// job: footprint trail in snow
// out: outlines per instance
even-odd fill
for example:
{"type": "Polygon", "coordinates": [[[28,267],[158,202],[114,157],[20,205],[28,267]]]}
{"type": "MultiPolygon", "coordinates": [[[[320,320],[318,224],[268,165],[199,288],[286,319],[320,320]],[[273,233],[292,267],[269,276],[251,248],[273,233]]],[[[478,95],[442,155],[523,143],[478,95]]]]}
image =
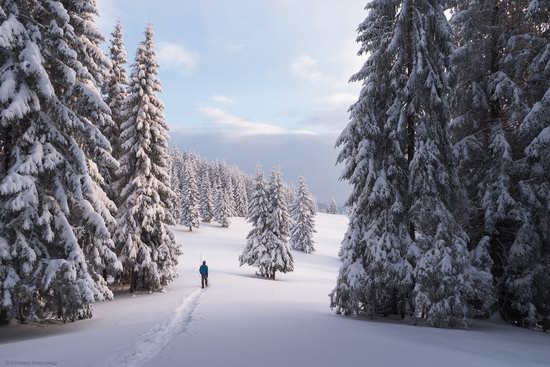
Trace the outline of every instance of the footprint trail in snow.
{"type": "Polygon", "coordinates": [[[105,366],[112,367],[136,367],[143,366],[152,359],[159,353],[179,334],[185,331],[192,320],[192,315],[199,302],[200,298],[207,289],[199,289],[193,292],[183,300],[168,319],[158,324],[144,334],[140,335],[139,340],[131,345],[129,352],[115,357],[108,360],[105,366]]]}

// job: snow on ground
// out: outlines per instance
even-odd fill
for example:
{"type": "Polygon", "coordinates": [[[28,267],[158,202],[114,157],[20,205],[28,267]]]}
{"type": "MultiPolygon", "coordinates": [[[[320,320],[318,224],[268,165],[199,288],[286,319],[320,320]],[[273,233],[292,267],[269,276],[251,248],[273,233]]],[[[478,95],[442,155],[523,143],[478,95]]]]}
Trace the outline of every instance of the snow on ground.
{"type": "Polygon", "coordinates": [[[280,366],[328,366],[355,365],[379,367],[388,366],[526,366],[550,366],[550,335],[514,327],[497,320],[476,322],[471,330],[451,330],[417,327],[385,320],[365,321],[335,315],[329,308],[328,294],[334,286],[339,263],[336,255],[347,223],[344,216],[319,214],[317,218],[317,251],[310,255],[295,253],[295,272],[287,274],[279,274],[276,281],[257,278],[253,268],[238,266],[238,255],[242,251],[249,226],[243,219],[233,217],[230,229],[222,229],[215,225],[205,225],[191,233],[180,227],[176,227],[176,236],[185,245],[179,268],[180,276],[164,294],[117,294],[116,300],[96,305],[93,319],[65,325],[11,325],[0,329],[0,363],[11,361],[30,361],[57,362],[57,366],[115,366],[128,367],[199,366],[203,367],[280,366]],[[210,288],[201,291],[198,268],[202,260],[207,260],[210,270],[210,288]]]}

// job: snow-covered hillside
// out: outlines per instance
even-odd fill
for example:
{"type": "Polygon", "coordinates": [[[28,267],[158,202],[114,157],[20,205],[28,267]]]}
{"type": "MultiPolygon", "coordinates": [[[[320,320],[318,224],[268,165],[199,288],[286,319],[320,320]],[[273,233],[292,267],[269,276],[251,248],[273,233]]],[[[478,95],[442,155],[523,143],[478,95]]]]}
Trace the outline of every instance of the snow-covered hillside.
{"type": "Polygon", "coordinates": [[[295,253],[295,272],[287,274],[278,274],[276,282],[256,277],[252,268],[238,266],[238,257],[244,246],[249,224],[240,218],[231,218],[231,227],[222,229],[214,225],[202,225],[200,229],[189,232],[181,226],[176,228],[177,238],[184,246],[178,270],[180,275],[163,294],[116,294],[115,301],[94,305],[94,318],[65,325],[11,325],[0,329],[0,362],[23,361],[57,362],[57,366],[147,366],[151,367],[176,366],[226,367],[231,366],[409,366],[548,366],[550,362],[550,335],[514,327],[496,320],[475,322],[472,330],[453,330],[417,327],[396,322],[355,320],[335,315],[329,308],[328,294],[334,286],[339,264],[337,252],[348,221],[344,216],[317,214],[316,252],[312,254],[295,253]],[[201,291],[198,267],[206,259],[210,268],[210,288],[201,291]]]}

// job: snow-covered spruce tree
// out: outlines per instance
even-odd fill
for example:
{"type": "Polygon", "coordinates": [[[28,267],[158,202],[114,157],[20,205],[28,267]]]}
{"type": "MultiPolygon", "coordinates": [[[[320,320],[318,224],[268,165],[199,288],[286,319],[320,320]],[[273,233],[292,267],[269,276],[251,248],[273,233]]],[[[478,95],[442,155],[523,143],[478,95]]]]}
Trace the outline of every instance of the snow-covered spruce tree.
{"type": "Polygon", "coordinates": [[[216,206],[214,216],[215,220],[224,228],[228,228],[230,224],[229,218],[231,215],[229,200],[230,195],[227,190],[222,187],[218,189],[217,195],[216,206]]]}
{"type": "MultiPolygon", "coordinates": [[[[127,61],[127,57],[123,39],[123,27],[120,21],[116,23],[114,30],[111,35],[110,45],[109,49],[111,64],[109,75],[104,84],[103,91],[105,96],[105,100],[111,110],[111,116],[113,121],[113,125],[107,129],[106,134],[111,144],[113,157],[118,160],[121,156],[121,144],[120,137],[122,124],[127,120],[124,108],[124,102],[127,96],[128,80],[125,67],[127,61]]],[[[115,203],[118,196],[116,192],[112,192],[110,196],[114,198],[115,203]]],[[[112,182],[117,179],[112,176],[112,182]]],[[[109,173],[114,177],[114,172],[109,173]]]]}
{"type": "MultiPolygon", "coordinates": [[[[458,172],[464,183],[469,199],[469,219],[466,228],[471,240],[471,252],[487,260],[484,267],[500,278],[505,264],[503,255],[494,256],[503,243],[506,248],[511,240],[507,227],[512,228],[517,227],[512,214],[518,210],[518,204],[512,193],[514,185],[515,170],[510,142],[509,128],[503,124],[500,118],[501,114],[498,100],[492,98],[491,78],[499,72],[501,32],[498,5],[495,1],[476,2],[475,1],[456,2],[451,23],[454,31],[457,46],[452,55],[452,72],[456,80],[452,95],[452,118],[450,129],[454,143],[455,154],[458,158],[458,172]]],[[[475,286],[476,293],[473,302],[477,314],[489,314],[494,303],[494,289],[491,276],[475,286]]]]}
{"type": "MultiPolygon", "coordinates": [[[[474,244],[479,243],[486,247],[491,256],[489,265],[495,278],[498,292],[498,306],[503,317],[513,323],[533,327],[540,324],[550,312],[543,304],[548,304],[548,296],[540,292],[541,284],[548,283],[548,278],[541,276],[545,271],[545,245],[548,241],[547,223],[545,207],[545,183],[549,181],[542,174],[540,160],[546,159],[528,148],[549,123],[544,111],[545,97],[549,86],[548,77],[549,35],[545,30],[548,25],[548,3],[524,0],[516,2],[489,1],[481,2],[473,1],[455,2],[451,22],[459,46],[453,56],[453,71],[456,75],[456,86],[453,107],[454,117],[452,127],[455,148],[460,158],[460,171],[466,183],[473,208],[480,209],[471,213],[468,231],[474,244]]],[[[480,290],[485,298],[488,291],[480,290]]]]}
{"type": "Polygon", "coordinates": [[[232,167],[233,193],[234,200],[235,206],[235,216],[242,217],[247,217],[247,207],[248,205],[247,200],[247,196],[245,180],[244,175],[239,171],[237,167],[232,167]]]}
{"type": "Polygon", "coordinates": [[[398,12],[395,1],[375,1],[367,4],[368,16],[358,29],[361,55],[371,54],[359,72],[352,77],[350,81],[361,81],[363,85],[358,101],[350,107],[350,121],[338,139],[336,145],[341,147],[337,162],[345,164],[342,179],[348,180],[352,186],[352,192],[345,205],[350,208],[349,225],[340,249],[339,255],[342,262],[335,289],[331,292],[331,306],[339,313],[373,317],[378,314],[406,314],[412,288],[412,267],[407,258],[412,243],[408,218],[408,173],[406,155],[406,127],[401,119],[403,105],[395,100],[398,88],[402,82],[396,72],[392,73],[393,66],[390,60],[395,60],[395,51],[390,48],[398,12]]]}
{"type": "MultiPolygon", "coordinates": [[[[218,179],[217,186],[218,190],[217,197],[218,199],[225,196],[225,200],[229,216],[235,215],[235,203],[233,195],[233,187],[231,179],[231,175],[227,164],[224,160],[223,162],[218,162],[218,179]],[[219,192],[219,190],[226,191],[222,196],[219,192]]],[[[216,204],[217,207],[221,207],[221,202],[218,201],[216,204]]]]}
{"type": "MultiPolygon", "coordinates": [[[[114,252],[115,246],[111,238],[116,224],[114,217],[116,213],[116,206],[107,195],[111,182],[110,172],[118,168],[118,162],[110,153],[101,148],[95,147],[88,149],[86,145],[81,145],[87,157],[88,170],[92,179],[92,184],[96,186],[95,195],[88,195],[87,199],[101,216],[107,228],[97,222],[97,230],[103,232],[102,236],[92,235],[86,231],[76,231],[78,240],[85,253],[90,273],[107,298],[112,298],[112,294],[107,285],[106,280],[108,272],[117,273],[123,269],[114,252]],[[105,231],[108,227],[109,233],[105,231]]],[[[95,26],[95,18],[99,15],[94,1],[84,0],[67,0],[62,2],[69,16],[69,25],[73,27],[75,37],[68,37],[68,44],[71,44],[77,53],[77,58],[81,63],[83,68],[89,72],[87,83],[95,88],[95,93],[100,95],[100,87],[110,72],[110,61],[100,47],[104,43],[105,39],[95,26]]],[[[81,98],[74,96],[67,100],[73,110],[98,128],[106,136],[114,125],[110,112],[102,98],[90,98],[84,94],[81,98]]],[[[94,221],[84,217],[79,219],[87,223],[78,225],[79,228],[84,228],[94,221]]]]}
{"type": "Polygon", "coordinates": [[[169,156],[169,163],[170,185],[171,190],[173,191],[175,195],[171,203],[170,210],[175,223],[180,223],[182,219],[183,207],[183,193],[182,189],[183,185],[182,181],[184,176],[183,173],[184,162],[182,153],[176,149],[170,151],[169,156]]]}
{"type": "Polygon", "coordinates": [[[202,171],[202,175],[200,183],[199,193],[200,199],[200,216],[203,222],[210,223],[214,218],[214,207],[212,195],[212,191],[208,167],[204,167],[202,171]]]}
{"type": "MultiPolygon", "coordinates": [[[[212,183],[212,188],[215,196],[214,200],[217,200],[217,193],[220,187],[223,187],[222,171],[220,167],[221,167],[221,162],[220,162],[216,160],[213,164],[212,163],[210,175],[212,183]]],[[[216,207],[216,202],[215,205],[216,207]]]]}
{"type": "MultiPolygon", "coordinates": [[[[289,205],[291,206],[296,200],[297,192],[297,188],[293,183],[286,185],[287,189],[287,195],[286,193],[287,202],[292,204],[289,205]]],[[[299,179],[304,177],[300,176],[299,179]]],[[[291,221],[292,223],[292,218],[291,221]]]]}
{"type": "Polygon", "coordinates": [[[234,183],[229,170],[227,166],[223,177],[223,183],[224,191],[225,191],[227,195],[227,199],[229,214],[231,216],[237,216],[236,208],[236,204],[235,200],[233,183],[234,183]]]}
{"type": "Polygon", "coordinates": [[[230,188],[229,194],[232,198],[233,204],[233,210],[232,215],[236,217],[240,216],[239,214],[239,210],[237,202],[237,180],[235,168],[234,166],[230,166],[228,172],[229,176],[230,188]]]}
{"type": "MultiPolygon", "coordinates": [[[[83,1],[67,0],[61,2],[63,6],[56,9],[57,13],[68,20],[67,27],[73,28],[64,34],[64,40],[70,48],[76,52],[76,56],[81,68],[88,72],[83,78],[90,88],[94,88],[96,93],[109,73],[110,61],[100,48],[105,39],[95,27],[95,19],[98,15],[95,3],[91,1],[83,1]]],[[[108,228],[113,229],[115,225],[114,215],[116,211],[116,207],[106,194],[111,182],[110,173],[118,167],[118,163],[111,155],[109,151],[99,147],[90,147],[82,143],[81,147],[86,155],[88,169],[96,194],[85,197],[101,216],[108,228]]],[[[110,234],[105,233],[101,236],[94,236],[84,231],[76,231],[77,238],[80,245],[83,249],[90,269],[90,273],[107,298],[112,298],[112,293],[108,288],[105,280],[109,268],[115,271],[121,270],[121,266],[113,252],[114,246],[110,234]]],[[[84,87],[81,96],[72,95],[66,99],[67,105],[79,115],[98,128],[102,134],[108,138],[108,132],[114,125],[109,109],[105,107],[104,100],[88,95],[84,87]]],[[[81,216],[80,220],[88,223],[74,224],[75,227],[84,228],[91,223],[89,219],[81,216]]],[[[104,232],[105,228],[98,223],[98,231],[104,232]]],[[[50,35],[55,43],[55,35],[50,35]]]]}
{"type": "Polygon", "coordinates": [[[227,218],[231,216],[233,212],[230,201],[231,196],[227,189],[227,178],[225,175],[224,163],[217,161],[214,164],[212,172],[212,176],[214,196],[214,220],[223,225],[227,218]]]}
{"type": "MultiPolygon", "coordinates": [[[[506,255],[502,252],[502,248],[509,248],[518,225],[516,214],[522,211],[518,202],[513,193],[517,184],[517,168],[514,162],[515,138],[510,125],[503,119],[502,108],[498,99],[494,97],[493,77],[501,74],[500,65],[502,57],[502,50],[508,36],[504,28],[514,25],[508,23],[508,12],[504,3],[487,1],[479,3],[468,1],[457,3],[451,23],[455,32],[458,46],[453,54],[453,72],[456,78],[453,102],[453,117],[451,128],[456,153],[459,158],[459,172],[465,183],[470,200],[470,224],[466,227],[472,241],[472,253],[479,253],[484,247],[492,256],[482,255],[488,260],[487,268],[492,270],[499,289],[502,289],[502,275],[506,262],[506,255]]],[[[476,304],[490,306],[493,298],[492,284],[483,283],[476,286],[477,298],[485,301],[476,304]]],[[[483,308],[478,312],[488,314],[491,309],[483,308]]]]}
{"type": "MultiPolygon", "coordinates": [[[[109,77],[111,67],[108,55],[100,47],[105,43],[105,39],[101,32],[96,27],[96,19],[99,17],[98,8],[95,0],[59,0],[63,5],[69,17],[69,22],[73,28],[75,33],[82,37],[82,42],[77,42],[73,43],[75,51],[79,54],[79,59],[84,66],[87,67],[89,73],[99,88],[105,85],[106,81],[109,77]]],[[[112,120],[105,120],[105,128],[110,127],[112,120]]]]}
{"type": "Polygon", "coordinates": [[[448,56],[451,50],[450,31],[440,0],[414,0],[404,1],[397,17],[389,49],[396,57],[390,76],[405,75],[398,87],[393,107],[399,109],[399,122],[407,127],[407,157],[409,161],[408,186],[408,197],[410,204],[408,215],[412,225],[411,235],[419,250],[414,271],[415,285],[413,294],[416,317],[425,319],[428,325],[440,327],[463,327],[467,325],[466,318],[472,312],[468,302],[474,293],[473,286],[477,274],[471,263],[467,245],[469,239],[458,220],[463,214],[459,205],[465,201],[465,195],[457,176],[447,126],[450,118],[447,97],[449,92],[446,73],[448,69],[448,56]]]}
{"type": "Polygon", "coordinates": [[[236,191],[236,208],[237,216],[245,218],[247,215],[248,205],[248,201],[247,192],[244,179],[242,178],[237,182],[236,191]]]}
{"type": "Polygon", "coordinates": [[[313,204],[311,195],[303,177],[300,177],[299,180],[294,201],[291,206],[290,211],[291,218],[290,237],[290,244],[293,249],[307,253],[315,252],[313,237],[313,233],[315,233],[314,222],[314,214],[312,211],[313,204]]]}
{"type": "Polygon", "coordinates": [[[283,189],[285,197],[286,202],[288,203],[292,203],[295,201],[296,195],[296,189],[292,184],[284,183],[283,184],[283,189]]]}
{"type": "MultiPolygon", "coordinates": [[[[523,326],[540,328],[550,332],[550,253],[550,193],[550,86],[541,101],[537,102],[523,121],[521,128],[531,132],[525,136],[530,136],[534,132],[539,131],[526,148],[524,179],[520,183],[524,197],[524,201],[530,203],[531,210],[529,221],[523,224],[518,231],[518,235],[509,253],[509,265],[506,272],[505,293],[507,302],[503,303],[502,312],[507,320],[523,326]]],[[[546,54],[550,55],[550,42],[547,42],[546,54]]],[[[547,67],[546,80],[550,80],[547,67]]]]}
{"type": "Polygon", "coordinates": [[[3,320],[15,317],[22,321],[53,318],[68,320],[91,316],[91,302],[112,297],[101,274],[108,267],[119,268],[105,221],[110,219],[110,203],[101,188],[102,178],[96,164],[107,166],[114,162],[109,152],[109,143],[98,128],[110,124],[109,110],[98,90],[93,61],[85,58],[82,50],[89,49],[91,59],[98,50],[92,37],[101,37],[94,27],[90,14],[96,13],[92,3],[68,1],[57,3],[26,2],[23,7],[18,1],[2,1],[0,16],[2,34],[0,83],[4,92],[1,99],[0,150],[0,312],[3,320]],[[73,27],[86,18],[86,29],[73,27]]]}
{"type": "Polygon", "coordinates": [[[194,228],[199,228],[200,223],[199,204],[199,194],[196,181],[196,173],[192,166],[192,162],[188,161],[184,163],[183,178],[183,185],[182,189],[183,195],[183,203],[181,222],[184,226],[188,227],[190,232],[194,228]]]}
{"type": "Polygon", "coordinates": [[[351,207],[350,226],[341,250],[343,262],[338,284],[332,298],[337,310],[350,313],[378,312],[379,305],[384,313],[398,310],[403,315],[406,311],[394,299],[411,300],[414,316],[425,320],[428,325],[443,327],[464,327],[472,309],[469,302],[474,296],[474,284],[482,275],[472,264],[467,246],[468,238],[458,218],[462,218],[465,199],[454,165],[453,153],[448,136],[449,109],[447,98],[449,91],[447,80],[448,58],[451,48],[449,27],[440,2],[435,0],[388,1],[373,1],[366,6],[370,11],[366,22],[361,25],[359,40],[362,44],[361,52],[373,53],[355,80],[366,80],[361,96],[374,96],[361,100],[352,107],[352,119],[338,143],[344,146],[340,158],[347,163],[343,176],[354,183],[354,190],[347,205],[351,207]],[[383,246],[381,251],[370,252],[381,266],[397,267],[394,280],[403,293],[396,297],[397,288],[390,294],[379,292],[381,288],[369,282],[376,271],[371,269],[373,262],[367,259],[368,272],[359,260],[348,254],[373,246],[383,246]],[[354,284],[366,284],[372,293],[360,292],[356,295],[349,291],[345,280],[354,284]],[[410,284],[408,254],[417,255],[410,260],[414,266],[414,286],[410,298],[406,284],[410,284]],[[385,242],[388,234],[397,237],[384,244],[377,239],[369,244],[369,238],[376,232],[385,242]],[[385,148],[378,154],[369,151],[377,148],[378,139],[386,142],[385,148]],[[376,211],[385,208],[387,212],[373,214],[368,209],[370,203],[376,211]],[[379,254],[392,254],[385,259],[379,254]],[[373,298],[382,302],[373,305],[373,298]],[[354,120],[354,109],[359,115],[354,120]],[[391,233],[386,228],[390,222],[391,233]]]}
{"type": "Polygon", "coordinates": [[[294,268],[294,259],[288,241],[290,221],[284,189],[284,183],[282,180],[280,171],[277,169],[273,169],[269,185],[268,191],[269,213],[266,219],[266,224],[263,235],[264,240],[267,245],[268,256],[260,258],[260,265],[263,270],[266,277],[274,280],[277,272],[292,272],[294,268]]]}
{"type": "Polygon", "coordinates": [[[215,211],[219,204],[218,205],[219,192],[220,188],[223,187],[223,184],[221,176],[220,166],[220,162],[216,160],[213,164],[210,171],[210,175],[212,187],[214,205],[215,211]]]}
{"type": "Polygon", "coordinates": [[[129,94],[125,103],[128,120],[123,123],[121,136],[123,153],[117,175],[122,194],[122,198],[117,217],[118,224],[115,236],[121,258],[125,266],[125,280],[130,282],[130,291],[141,290],[160,290],[176,276],[175,268],[180,250],[168,225],[175,223],[168,209],[176,194],[169,188],[168,162],[168,127],[163,114],[163,105],[156,95],[162,90],[157,75],[158,65],[154,50],[152,25],[148,25],[145,32],[145,38],[138,46],[134,63],[131,70],[129,94]]]}
{"type": "Polygon", "coordinates": [[[269,194],[267,184],[264,179],[263,173],[259,167],[256,172],[256,175],[253,187],[251,191],[249,203],[247,221],[253,226],[247,237],[247,243],[243,252],[239,257],[240,266],[247,264],[254,267],[258,267],[258,274],[262,276],[266,276],[265,268],[263,264],[269,257],[267,238],[265,234],[270,209],[269,200],[269,194]]]}
{"type": "MultiPolygon", "coordinates": [[[[61,0],[63,5],[69,17],[69,24],[73,29],[76,38],[68,37],[67,41],[77,53],[77,59],[88,72],[88,76],[96,88],[101,90],[110,76],[111,68],[111,62],[100,46],[106,41],[95,25],[95,19],[99,15],[94,1],[86,0],[61,0]]],[[[104,191],[108,191],[112,182],[110,174],[118,168],[118,162],[111,154],[105,155],[100,151],[93,151],[88,154],[89,158],[88,163],[90,171],[93,174],[96,170],[100,173],[92,175],[94,182],[102,187],[104,191]]],[[[109,140],[115,124],[112,119],[110,108],[90,116],[91,120],[100,130],[105,137],[109,140]]],[[[81,109],[83,114],[88,113],[88,107],[77,98],[70,104],[76,109],[81,109]]],[[[110,213],[115,214],[117,208],[109,201],[104,204],[109,207],[110,213]]],[[[105,220],[112,220],[112,218],[105,218],[105,220]]]]}
{"type": "MultiPolygon", "coordinates": [[[[251,196],[254,188],[255,178],[250,175],[246,175],[245,178],[245,185],[247,200],[247,211],[250,207],[249,202],[251,196]]],[[[248,217],[248,213],[247,212],[247,217],[248,217]]]]}
{"type": "Polygon", "coordinates": [[[550,5],[549,1],[524,0],[505,4],[508,11],[506,20],[516,22],[515,26],[510,27],[508,39],[504,49],[504,56],[501,62],[501,72],[493,78],[494,97],[498,99],[507,126],[518,127],[517,146],[513,151],[516,159],[519,179],[518,201],[524,212],[514,213],[516,222],[519,223],[516,236],[507,253],[501,313],[506,320],[522,326],[550,329],[550,246],[550,164],[550,40],[549,23],[550,5]]]}
{"type": "MultiPolygon", "coordinates": [[[[94,88],[96,93],[109,73],[110,61],[100,48],[105,39],[95,27],[95,19],[98,15],[95,2],[68,0],[62,2],[62,7],[56,8],[58,14],[67,15],[68,27],[72,27],[71,32],[65,32],[64,38],[70,48],[76,52],[76,57],[82,69],[88,72],[84,78],[89,88],[94,88]]],[[[97,194],[85,197],[100,215],[108,228],[113,229],[115,225],[114,215],[116,211],[116,207],[106,194],[111,182],[110,173],[118,167],[118,163],[109,152],[102,148],[94,147],[90,148],[86,145],[80,145],[86,155],[88,170],[97,194]]],[[[116,272],[122,269],[113,251],[114,245],[111,239],[111,235],[96,236],[90,235],[85,231],[77,231],[77,239],[84,251],[89,267],[90,274],[101,288],[106,297],[111,298],[112,294],[108,288],[105,280],[109,268],[116,272]]],[[[101,133],[105,136],[113,125],[109,109],[105,107],[103,100],[87,95],[84,87],[82,97],[73,95],[67,98],[67,105],[83,118],[87,119],[89,123],[98,127],[101,133]]],[[[84,228],[90,224],[89,218],[80,217],[87,224],[73,224],[77,227],[84,228]]],[[[98,224],[98,232],[106,229],[98,224]]],[[[55,35],[52,35],[55,43],[55,35]]]]}
{"type": "Polygon", "coordinates": [[[326,211],[327,214],[339,214],[339,212],[337,204],[335,200],[333,198],[327,206],[326,211]]]}

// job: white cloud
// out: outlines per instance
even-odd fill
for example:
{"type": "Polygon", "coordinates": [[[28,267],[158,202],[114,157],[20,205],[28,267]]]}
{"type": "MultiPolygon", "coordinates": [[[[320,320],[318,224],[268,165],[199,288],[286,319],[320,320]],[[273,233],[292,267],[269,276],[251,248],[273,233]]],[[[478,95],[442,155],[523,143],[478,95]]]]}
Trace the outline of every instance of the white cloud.
{"type": "Polygon", "coordinates": [[[158,46],[158,59],[161,66],[168,68],[177,70],[184,74],[190,74],[198,65],[200,57],[199,53],[195,51],[189,50],[182,45],[177,43],[167,42],[160,42],[158,46]]]}
{"type": "Polygon", "coordinates": [[[239,52],[243,50],[245,46],[244,42],[233,42],[225,45],[225,50],[228,52],[234,53],[239,52]]]}
{"type": "Polygon", "coordinates": [[[315,59],[307,55],[302,55],[297,58],[291,63],[290,67],[293,73],[302,79],[306,80],[310,82],[316,82],[322,79],[322,75],[318,68],[318,61],[315,59]]]}
{"type": "Polygon", "coordinates": [[[207,106],[199,107],[199,112],[204,116],[223,126],[230,128],[230,132],[236,135],[242,136],[259,135],[272,135],[295,134],[315,134],[309,131],[301,130],[292,131],[276,125],[265,123],[251,121],[232,114],[220,108],[207,106]]]}
{"type": "Polygon", "coordinates": [[[363,60],[355,55],[354,51],[346,52],[350,49],[349,42],[342,46],[342,50],[334,54],[321,60],[323,67],[320,67],[320,60],[304,54],[297,57],[290,64],[290,69],[292,73],[301,79],[314,84],[323,84],[327,88],[332,90],[337,89],[347,88],[349,79],[351,75],[357,72],[362,64],[363,60]]]}
{"type": "Polygon", "coordinates": [[[212,98],[213,101],[216,102],[228,104],[235,103],[235,100],[229,97],[222,95],[213,95],[212,98]]]}
{"type": "Polygon", "coordinates": [[[316,101],[321,104],[326,104],[334,106],[348,106],[357,101],[357,96],[353,94],[349,93],[335,93],[331,95],[319,98],[316,101]]]}

